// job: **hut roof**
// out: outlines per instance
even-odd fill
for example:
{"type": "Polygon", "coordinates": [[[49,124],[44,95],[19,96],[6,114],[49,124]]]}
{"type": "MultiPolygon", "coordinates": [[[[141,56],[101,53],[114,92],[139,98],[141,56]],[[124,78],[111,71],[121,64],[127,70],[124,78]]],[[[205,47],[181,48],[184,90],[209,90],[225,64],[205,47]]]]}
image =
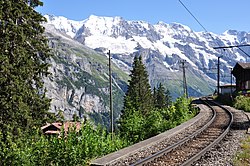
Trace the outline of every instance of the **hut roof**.
{"type": "Polygon", "coordinates": [[[56,122],[54,123],[49,123],[44,126],[41,127],[41,130],[46,134],[59,134],[61,129],[64,128],[64,131],[67,133],[70,128],[74,129],[77,133],[79,131],[81,127],[81,123],[79,122],[66,122],[62,123],[60,122],[56,122]],[[56,127],[52,130],[49,130],[49,126],[50,128],[51,126],[56,127]]]}
{"type": "Polygon", "coordinates": [[[244,69],[250,69],[250,63],[248,63],[238,62],[239,66],[240,66],[244,69]]]}

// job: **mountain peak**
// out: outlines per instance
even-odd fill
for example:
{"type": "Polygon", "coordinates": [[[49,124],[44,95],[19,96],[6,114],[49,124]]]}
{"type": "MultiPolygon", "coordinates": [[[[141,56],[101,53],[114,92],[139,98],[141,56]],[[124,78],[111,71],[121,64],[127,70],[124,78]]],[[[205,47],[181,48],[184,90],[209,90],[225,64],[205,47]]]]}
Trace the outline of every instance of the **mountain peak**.
{"type": "Polygon", "coordinates": [[[120,22],[124,20],[123,18],[118,16],[112,17],[106,17],[102,16],[90,15],[88,19],[85,21],[92,21],[96,22],[99,21],[114,22],[120,22]]]}
{"type": "Polygon", "coordinates": [[[168,24],[162,21],[158,21],[160,22],[157,22],[156,26],[157,25],[167,26],[168,24]]]}
{"type": "Polygon", "coordinates": [[[172,28],[173,28],[177,30],[186,30],[190,32],[192,31],[188,26],[178,23],[174,22],[169,24],[172,28]]]}
{"type": "MultiPolygon", "coordinates": [[[[183,51],[189,51],[189,56],[191,55],[195,57],[198,56],[204,59],[207,67],[210,58],[217,59],[216,58],[214,49],[210,50],[210,46],[220,43],[221,46],[237,43],[248,43],[250,40],[249,34],[234,30],[228,30],[222,35],[217,35],[210,32],[196,32],[192,30],[187,26],[176,22],[168,24],[160,20],[155,26],[145,21],[128,21],[120,17],[106,17],[91,15],[84,21],[73,21],[61,16],[45,15],[48,20],[48,24],[52,24],[56,29],[67,34],[79,42],[91,48],[96,49],[101,48],[112,49],[113,53],[126,54],[132,54],[141,48],[148,49],[161,53],[163,55],[177,55],[184,60],[186,55],[182,54],[183,51]]],[[[236,57],[245,60],[239,55],[231,55],[236,57]]],[[[190,63],[194,60],[190,59],[190,63]]]]}
{"type": "Polygon", "coordinates": [[[72,38],[76,35],[75,34],[80,27],[82,26],[84,21],[76,21],[70,20],[67,18],[63,16],[46,15],[44,16],[47,20],[47,24],[49,24],[53,25],[56,29],[61,31],[68,35],[72,38]]]}
{"type": "Polygon", "coordinates": [[[228,30],[223,33],[224,34],[233,35],[237,35],[238,31],[236,30],[228,30]]]}
{"type": "MultiPolygon", "coordinates": [[[[219,35],[208,32],[196,32],[192,30],[187,26],[179,23],[175,23],[167,24],[161,21],[158,24],[154,25],[144,21],[128,21],[120,17],[103,17],[92,15],[82,22],[72,21],[63,17],[47,16],[50,19],[48,23],[52,25],[61,32],[68,34],[72,37],[74,37],[73,41],[76,41],[92,49],[97,50],[106,54],[107,50],[111,50],[113,57],[112,61],[122,68],[128,71],[131,66],[132,58],[138,52],[142,55],[149,70],[149,74],[152,79],[160,79],[161,75],[163,79],[176,70],[173,70],[180,60],[186,60],[189,70],[195,73],[201,73],[212,79],[216,80],[216,74],[207,74],[200,69],[206,68],[211,69],[217,66],[218,57],[222,55],[220,51],[212,48],[216,46],[224,46],[248,43],[250,43],[250,34],[241,31],[229,30],[223,35],[219,35]],[[150,66],[155,66],[155,68],[150,68],[150,66]]],[[[221,74],[230,72],[229,66],[233,66],[236,61],[247,61],[247,56],[237,49],[228,49],[225,55],[221,59],[221,74]]],[[[222,82],[227,81],[226,78],[221,78],[222,82]]],[[[193,73],[192,78],[190,74],[190,79],[193,79],[193,73]]],[[[192,89],[195,90],[198,85],[192,89]]],[[[203,91],[201,88],[197,91],[203,91]]]]}

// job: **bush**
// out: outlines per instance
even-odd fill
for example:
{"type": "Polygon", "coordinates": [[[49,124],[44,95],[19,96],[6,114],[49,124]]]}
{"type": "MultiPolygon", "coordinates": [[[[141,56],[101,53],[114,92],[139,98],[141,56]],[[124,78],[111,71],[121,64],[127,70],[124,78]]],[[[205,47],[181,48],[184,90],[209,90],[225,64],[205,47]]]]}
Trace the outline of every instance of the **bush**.
{"type": "Polygon", "coordinates": [[[100,126],[94,127],[91,123],[87,122],[83,124],[82,129],[78,132],[72,130],[65,135],[61,135],[61,137],[55,136],[44,135],[40,133],[40,129],[32,129],[32,132],[22,134],[18,137],[14,137],[10,132],[7,138],[4,142],[3,135],[0,131],[0,166],[15,165],[88,165],[90,160],[112,152],[132,144],[156,135],[169,129],[193,117],[198,111],[191,109],[190,105],[191,99],[180,98],[172,105],[166,108],[152,110],[147,115],[143,115],[141,111],[131,111],[128,115],[123,123],[124,129],[122,137],[118,134],[114,135],[112,140],[112,135],[100,126]]]}
{"type": "Polygon", "coordinates": [[[146,123],[145,119],[140,111],[135,111],[132,113],[127,115],[125,120],[124,118],[121,122],[123,126],[121,133],[123,138],[127,139],[130,142],[135,143],[143,140],[146,138],[146,134],[145,127],[146,123]]]}
{"type": "Polygon", "coordinates": [[[146,139],[156,135],[167,130],[175,127],[183,122],[188,120],[196,115],[198,111],[192,108],[191,105],[191,99],[188,99],[184,97],[182,97],[178,99],[172,105],[166,108],[156,108],[150,111],[146,114],[143,114],[143,112],[139,110],[132,110],[126,111],[126,116],[119,122],[122,126],[121,131],[122,136],[130,142],[135,143],[146,139]]]}
{"type": "Polygon", "coordinates": [[[250,112],[250,99],[249,97],[241,96],[237,96],[235,99],[234,103],[234,107],[237,109],[239,109],[243,110],[247,112],[250,112]]]}
{"type": "MultiPolygon", "coordinates": [[[[58,136],[41,135],[38,131],[31,134],[25,134],[21,137],[14,140],[10,136],[7,142],[0,141],[0,146],[0,165],[66,165],[88,165],[88,162],[92,159],[112,152],[127,146],[129,145],[128,142],[120,138],[118,134],[112,139],[111,135],[105,130],[101,127],[95,127],[89,123],[85,123],[79,133],[71,131],[66,135],[62,135],[60,139],[58,136]]],[[[1,132],[0,137],[1,139],[1,132]]]]}

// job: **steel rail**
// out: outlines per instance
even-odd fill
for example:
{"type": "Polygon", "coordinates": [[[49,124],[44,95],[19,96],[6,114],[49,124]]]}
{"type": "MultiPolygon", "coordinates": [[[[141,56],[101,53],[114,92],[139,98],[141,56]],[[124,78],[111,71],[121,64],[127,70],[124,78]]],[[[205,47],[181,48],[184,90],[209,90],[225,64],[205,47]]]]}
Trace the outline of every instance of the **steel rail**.
{"type": "Polygon", "coordinates": [[[163,155],[166,153],[167,153],[173,150],[189,141],[191,139],[195,137],[201,133],[206,129],[214,122],[215,118],[217,115],[215,110],[211,108],[213,115],[209,122],[201,128],[195,132],[191,135],[187,137],[186,137],[183,139],[170,146],[159,151],[158,152],[147,157],[137,161],[136,163],[130,164],[130,166],[139,166],[154,160],[154,159],[163,155]]]}
{"type": "MultiPolygon", "coordinates": [[[[228,113],[230,117],[230,121],[228,126],[227,127],[220,136],[216,139],[210,144],[201,151],[189,159],[184,162],[184,163],[180,165],[183,166],[189,166],[196,161],[202,157],[200,156],[202,156],[214,146],[218,144],[228,133],[230,129],[231,125],[233,122],[233,115],[229,110],[215,102],[211,101],[208,101],[218,106],[224,110],[228,113]]],[[[211,105],[207,102],[203,101],[204,102],[212,109],[213,109],[211,105]]]]}

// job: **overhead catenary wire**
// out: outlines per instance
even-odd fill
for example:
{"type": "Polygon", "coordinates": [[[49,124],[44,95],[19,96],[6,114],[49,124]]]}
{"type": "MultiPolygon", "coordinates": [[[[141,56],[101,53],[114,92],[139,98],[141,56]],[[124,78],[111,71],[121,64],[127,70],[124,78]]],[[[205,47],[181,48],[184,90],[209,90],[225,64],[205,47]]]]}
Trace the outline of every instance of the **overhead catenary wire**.
{"type": "Polygon", "coordinates": [[[219,45],[218,41],[214,40],[213,36],[209,33],[205,27],[206,26],[203,26],[199,20],[195,16],[186,6],[181,0],[179,0],[180,3],[187,11],[196,21],[203,29],[204,31],[208,33],[208,34],[211,38],[212,39],[217,43],[218,47],[214,47],[214,49],[217,48],[217,49],[224,48],[231,48],[236,47],[246,55],[249,57],[250,57],[250,55],[247,53],[242,49],[239,47],[249,46],[250,46],[250,45],[246,45],[230,46],[226,46],[220,47],[220,43],[219,45]]]}
{"type": "Polygon", "coordinates": [[[245,45],[240,45],[226,46],[218,47],[214,47],[214,49],[219,49],[230,48],[239,47],[237,48],[241,47],[250,46],[250,44],[243,44],[245,45]]]}
{"type": "Polygon", "coordinates": [[[211,38],[212,40],[216,42],[219,47],[221,45],[217,42],[219,41],[216,41],[213,37],[209,31],[208,33],[208,30],[204,27],[206,26],[203,26],[199,20],[198,20],[196,16],[195,18],[195,16],[186,6],[181,0],[179,0],[180,3],[186,10],[195,20],[203,29],[211,38]]]}
{"type": "MultiPolygon", "coordinates": [[[[185,5],[181,0],[179,0],[180,3],[187,11],[196,21],[204,30],[211,38],[212,40],[216,42],[219,47],[220,47],[220,43],[216,40],[215,41],[213,37],[201,23],[194,15],[185,5]]],[[[217,74],[217,92],[219,95],[219,90],[220,84],[219,85],[220,80],[219,82],[220,77],[219,79],[220,75],[220,60],[221,56],[218,56],[218,62],[217,66],[218,64],[217,69],[218,69],[217,74]]],[[[246,55],[249,57],[250,57],[250,55],[247,53],[242,49],[240,47],[244,45],[237,45],[239,46],[235,46],[236,47],[246,55]]],[[[225,48],[233,48],[234,46],[226,46],[223,48],[219,48],[222,49],[225,51],[225,48]]],[[[249,46],[248,44],[247,46],[249,46]]]]}
{"type": "MultiPolygon", "coordinates": [[[[250,55],[244,51],[244,50],[239,47],[237,48],[240,50],[249,57],[250,57],[250,55]]],[[[250,45],[249,44],[249,46],[250,46],[250,45]]]]}
{"type": "MultiPolygon", "coordinates": [[[[211,38],[212,40],[216,42],[219,47],[220,45],[217,40],[214,40],[213,35],[212,37],[211,32],[210,34],[207,30],[196,17],[192,13],[185,5],[181,0],[178,1],[181,3],[181,4],[188,12],[196,21],[204,30],[211,38]]],[[[221,56],[218,56],[217,72],[217,92],[219,95],[220,80],[220,60],[221,56]]]]}
{"type": "Polygon", "coordinates": [[[192,13],[185,5],[181,0],[178,1],[182,4],[182,5],[189,13],[196,21],[204,30],[205,32],[209,32],[207,30],[201,23],[192,13]]]}
{"type": "Polygon", "coordinates": [[[249,57],[250,57],[250,55],[247,53],[242,49],[240,47],[250,46],[250,44],[246,44],[242,45],[238,45],[228,46],[216,47],[212,47],[215,49],[219,49],[232,48],[236,47],[246,55],[249,57]]]}

